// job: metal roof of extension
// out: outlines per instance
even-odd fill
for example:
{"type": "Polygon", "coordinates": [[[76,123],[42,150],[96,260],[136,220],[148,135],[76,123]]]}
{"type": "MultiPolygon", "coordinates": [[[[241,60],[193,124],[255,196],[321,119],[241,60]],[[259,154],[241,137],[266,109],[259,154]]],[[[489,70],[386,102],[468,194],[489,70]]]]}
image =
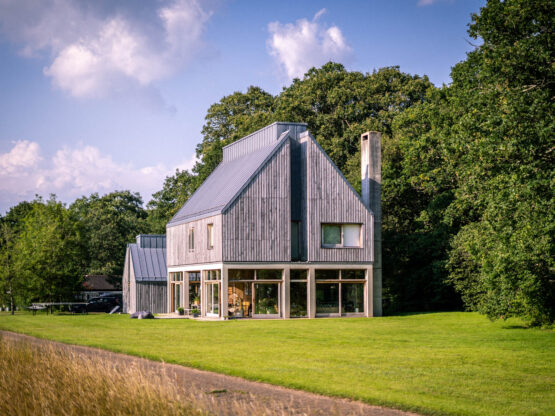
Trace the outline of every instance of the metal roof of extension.
{"type": "Polygon", "coordinates": [[[217,167],[169,222],[167,226],[172,226],[221,213],[236,197],[250,181],[257,172],[289,136],[289,130],[282,133],[268,144],[241,156],[220,163],[217,167]]]}
{"type": "Polygon", "coordinates": [[[166,252],[166,248],[142,248],[135,244],[127,244],[130,249],[131,259],[133,263],[133,268],[136,281],[158,281],[163,282],[167,281],[166,252]]]}

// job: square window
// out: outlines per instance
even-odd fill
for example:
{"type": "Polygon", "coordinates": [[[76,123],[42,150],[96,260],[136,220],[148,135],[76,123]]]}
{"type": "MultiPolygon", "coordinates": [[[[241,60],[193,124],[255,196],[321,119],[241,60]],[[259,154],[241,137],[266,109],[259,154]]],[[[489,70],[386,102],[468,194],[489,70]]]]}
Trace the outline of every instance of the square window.
{"type": "Polygon", "coordinates": [[[360,247],[360,236],[361,226],[358,224],[343,224],[343,247],[360,247]]]}
{"type": "Polygon", "coordinates": [[[328,246],[335,246],[341,244],[341,225],[337,224],[323,224],[322,227],[322,241],[323,245],[328,246]]]}

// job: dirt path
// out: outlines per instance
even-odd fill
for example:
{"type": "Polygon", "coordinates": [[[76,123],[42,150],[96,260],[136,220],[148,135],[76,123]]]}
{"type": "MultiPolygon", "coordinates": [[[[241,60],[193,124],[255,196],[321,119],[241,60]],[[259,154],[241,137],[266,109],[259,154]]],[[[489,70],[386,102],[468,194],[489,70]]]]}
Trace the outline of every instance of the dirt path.
{"type": "MultiPolygon", "coordinates": [[[[196,391],[200,395],[210,395],[210,400],[217,401],[217,408],[228,409],[239,402],[248,405],[252,403],[254,408],[260,408],[261,403],[267,404],[266,409],[275,409],[267,414],[286,415],[342,415],[399,416],[419,416],[412,413],[370,405],[355,401],[319,395],[258,382],[249,381],[244,379],[185,367],[177,365],[158,362],[90,347],[70,345],[6,331],[0,331],[1,336],[7,339],[22,340],[38,345],[52,344],[58,347],[75,353],[112,360],[119,365],[128,365],[133,364],[148,372],[164,372],[175,381],[176,385],[181,386],[189,391],[196,391]]],[[[229,410],[221,413],[229,414],[229,410]]]]}

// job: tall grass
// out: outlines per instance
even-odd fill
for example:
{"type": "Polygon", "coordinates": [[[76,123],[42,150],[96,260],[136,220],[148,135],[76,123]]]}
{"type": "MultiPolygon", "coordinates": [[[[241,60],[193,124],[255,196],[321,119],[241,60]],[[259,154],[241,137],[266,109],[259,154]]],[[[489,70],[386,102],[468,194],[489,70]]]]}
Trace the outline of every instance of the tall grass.
{"type": "Polygon", "coordinates": [[[0,343],[0,414],[5,415],[189,415],[201,415],[198,406],[194,406],[191,400],[178,390],[170,380],[165,379],[164,375],[147,373],[136,365],[122,366],[97,356],[86,356],[49,345],[37,346],[26,342],[8,340],[4,338],[0,343]]]}
{"type": "MultiPolygon", "coordinates": [[[[262,400],[246,392],[241,392],[240,398],[231,394],[219,394],[227,391],[204,391],[197,385],[183,385],[172,371],[165,371],[158,366],[140,366],[135,362],[127,360],[120,361],[94,353],[87,354],[46,342],[38,344],[4,337],[0,336],[0,415],[20,416],[37,415],[45,416],[56,415],[114,415],[199,416],[203,415],[240,416],[255,415],[268,416],[293,414],[288,404],[267,398],[262,400]]],[[[316,409],[304,409],[303,415],[322,414],[316,409]]],[[[334,411],[332,415],[340,414],[334,411]]]]}

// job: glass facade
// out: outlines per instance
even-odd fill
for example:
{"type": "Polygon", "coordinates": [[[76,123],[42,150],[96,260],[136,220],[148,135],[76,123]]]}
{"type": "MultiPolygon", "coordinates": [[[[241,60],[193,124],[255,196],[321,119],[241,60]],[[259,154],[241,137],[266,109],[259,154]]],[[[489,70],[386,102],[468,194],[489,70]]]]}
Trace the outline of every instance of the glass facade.
{"type": "Polygon", "coordinates": [[[259,280],[281,280],[282,278],[282,270],[280,269],[270,269],[266,270],[256,270],[256,279],[259,280]]]}
{"type": "Polygon", "coordinates": [[[356,283],[342,283],[341,292],[341,303],[342,313],[360,313],[364,312],[364,284],[356,283]]]}
{"type": "Polygon", "coordinates": [[[290,287],[290,317],[307,317],[307,282],[291,282],[290,287]]]}
{"type": "Polygon", "coordinates": [[[263,284],[255,283],[254,286],[255,311],[253,312],[257,315],[275,315],[279,314],[279,284],[263,284]]]}
{"type": "Polygon", "coordinates": [[[318,280],[338,280],[339,278],[339,270],[335,270],[329,269],[331,270],[327,270],[321,269],[323,270],[315,270],[315,279],[318,280]]]}
{"type": "Polygon", "coordinates": [[[212,283],[206,285],[207,293],[206,299],[207,301],[206,305],[208,306],[206,311],[207,315],[219,315],[219,283],[212,283]]]}
{"type": "Polygon", "coordinates": [[[316,314],[339,314],[339,283],[320,283],[316,285],[316,314]]]}

